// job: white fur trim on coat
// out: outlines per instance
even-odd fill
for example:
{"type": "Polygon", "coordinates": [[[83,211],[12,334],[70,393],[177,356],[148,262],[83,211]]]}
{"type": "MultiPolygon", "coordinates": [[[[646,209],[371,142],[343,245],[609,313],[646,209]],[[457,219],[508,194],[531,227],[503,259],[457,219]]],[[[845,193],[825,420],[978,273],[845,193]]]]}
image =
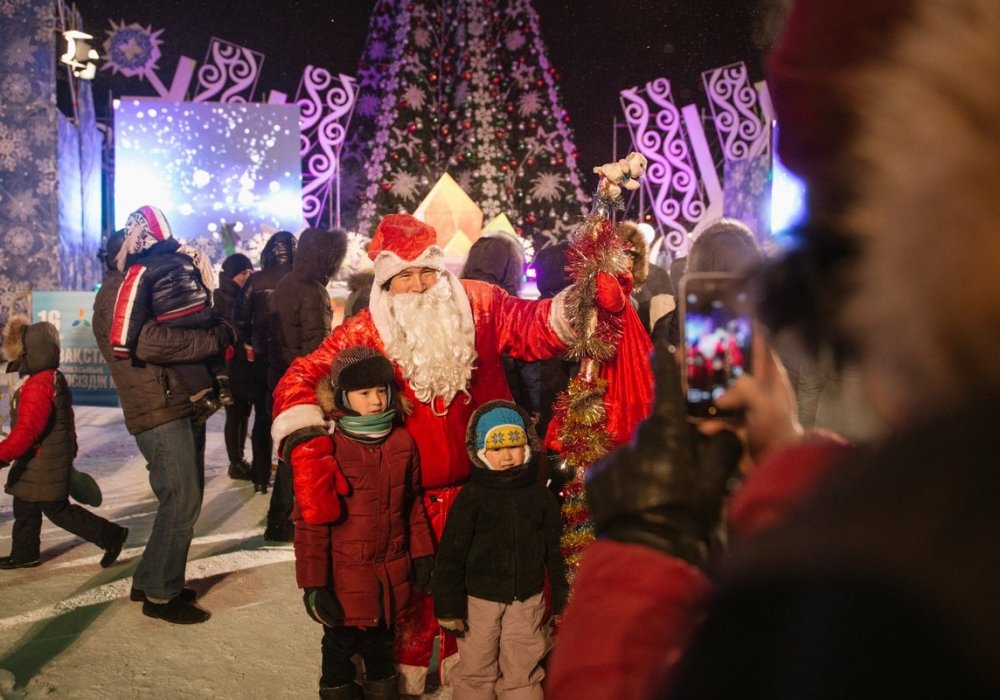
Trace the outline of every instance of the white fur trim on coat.
{"type": "Polygon", "coordinates": [[[272,423],[271,436],[279,455],[281,454],[281,446],[284,439],[289,435],[299,429],[311,427],[322,427],[324,431],[328,429],[322,410],[317,404],[299,404],[288,408],[276,416],[272,423]]]}
{"type": "Polygon", "coordinates": [[[570,324],[566,311],[567,294],[572,287],[571,285],[554,296],[550,309],[548,320],[549,325],[563,343],[567,345],[576,338],[576,334],[570,324]]]}

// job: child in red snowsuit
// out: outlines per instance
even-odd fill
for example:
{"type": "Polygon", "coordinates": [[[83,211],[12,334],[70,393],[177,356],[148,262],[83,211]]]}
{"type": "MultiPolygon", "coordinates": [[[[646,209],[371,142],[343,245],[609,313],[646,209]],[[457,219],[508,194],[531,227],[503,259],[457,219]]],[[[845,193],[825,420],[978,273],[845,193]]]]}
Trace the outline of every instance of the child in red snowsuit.
{"type": "MultiPolygon", "coordinates": [[[[317,396],[323,409],[336,420],[333,436],[336,459],[329,470],[297,470],[294,474],[296,575],[309,616],[323,624],[321,698],[356,698],[354,653],[360,651],[365,666],[364,691],[366,697],[398,697],[393,654],[394,622],[409,603],[411,589],[426,590],[433,565],[434,543],[421,495],[419,457],[412,436],[398,423],[397,412],[401,405],[392,365],[378,351],[357,345],[341,351],[332,365],[329,380],[320,382],[317,396]]],[[[309,448],[304,444],[294,450],[309,448]]]]}

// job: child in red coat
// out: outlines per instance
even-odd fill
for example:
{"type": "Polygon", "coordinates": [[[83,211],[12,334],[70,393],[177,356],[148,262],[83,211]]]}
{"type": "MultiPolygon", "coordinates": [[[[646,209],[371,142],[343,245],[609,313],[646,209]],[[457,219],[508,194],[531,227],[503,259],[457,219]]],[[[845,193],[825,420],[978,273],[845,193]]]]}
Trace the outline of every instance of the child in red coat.
{"type": "Polygon", "coordinates": [[[366,697],[399,697],[392,653],[395,621],[408,604],[411,590],[426,590],[433,566],[434,543],[421,494],[419,457],[412,437],[397,421],[401,403],[392,366],[386,358],[371,348],[356,345],[341,352],[333,363],[329,380],[320,382],[317,392],[320,405],[335,419],[334,443],[336,459],[328,458],[324,469],[294,472],[296,573],[308,614],[324,626],[320,698],[355,698],[355,669],[350,657],[359,650],[365,665],[364,690],[366,697]]]}
{"type": "Polygon", "coordinates": [[[4,491],[13,496],[14,521],[11,554],[0,558],[0,569],[12,569],[36,566],[40,563],[40,532],[43,513],[56,525],[104,549],[101,566],[110,567],[120,554],[129,530],[113,523],[69,501],[71,471],[77,448],[71,393],[65,378],[59,370],[60,350],[58,331],[51,323],[43,322],[31,325],[22,317],[13,317],[7,325],[4,336],[4,354],[25,378],[11,396],[11,434],[0,443],[0,467],[12,465],[4,491]]]}

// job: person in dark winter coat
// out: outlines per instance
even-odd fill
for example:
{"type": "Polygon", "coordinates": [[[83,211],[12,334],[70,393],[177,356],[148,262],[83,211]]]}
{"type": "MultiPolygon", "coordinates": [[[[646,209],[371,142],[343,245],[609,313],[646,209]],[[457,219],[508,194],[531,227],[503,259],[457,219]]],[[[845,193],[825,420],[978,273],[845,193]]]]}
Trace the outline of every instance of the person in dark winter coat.
{"type": "Polygon", "coordinates": [[[511,402],[499,400],[485,403],[471,416],[466,441],[473,466],[470,481],[463,487],[452,506],[441,539],[433,589],[435,612],[442,627],[459,635],[459,660],[454,671],[454,700],[511,695],[541,700],[544,671],[539,665],[550,645],[545,623],[545,602],[542,593],[547,572],[552,594],[552,613],[560,614],[568,593],[565,566],[560,547],[561,517],[558,501],[536,478],[535,462],[541,445],[525,412],[511,402]]]}
{"type": "Polygon", "coordinates": [[[261,269],[252,273],[240,291],[233,313],[237,333],[251,361],[252,383],[252,398],[254,406],[254,422],[251,436],[253,482],[256,493],[267,493],[270,482],[273,447],[270,433],[271,421],[272,393],[281,375],[281,352],[276,333],[271,330],[276,322],[271,302],[274,289],[282,278],[291,271],[297,242],[293,234],[286,231],[278,231],[269,238],[261,252],[261,269]]]}
{"type": "MultiPolygon", "coordinates": [[[[228,473],[230,478],[248,480],[252,479],[251,466],[244,457],[244,451],[250,414],[253,407],[251,367],[247,356],[245,344],[236,341],[226,352],[226,370],[233,402],[225,407],[226,417],[224,431],[224,437],[229,463],[228,473]]],[[[223,262],[219,278],[219,285],[213,293],[213,305],[215,314],[232,324],[234,307],[240,291],[253,271],[252,263],[246,255],[237,253],[227,257],[223,262]]]]}
{"type": "MultiPolygon", "coordinates": [[[[213,312],[211,294],[215,282],[210,263],[203,252],[180,243],[174,236],[164,213],[156,207],[145,205],[130,214],[125,226],[125,240],[117,258],[118,269],[125,273],[115,305],[110,339],[115,359],[132,361],[139,332],[147,320],[154,320],[163,325],[184,328],[210,328],[220,321],[213,312]]],[[[223,354],[201,363],[180,363],[175,366],[176,373],[196,407],[195,420],[203,422],[215,411],[231,402],[223,354]]]]}
{"type": "Polygon", "coordinates": [[[43,514],[56,525],[102,548],[106,552],[99,563],[105,568],[112,566],[119,556],[128,534],[128,530],[68,501],[72,464],[78,450],[72,405],[72,395],[65,378],[59,370],[60,346],[58,331],[51,323],[43,322],[30,325],[26,318],[14,316],[6,326],[4,340],[4,354],[9,361],[17,362],[21,377],[26,377],[11,395],[11,434],[0,443],[0,467],[12,466],[4,491],[13,496],[14,521],[10,556],[0,557],[0,570],[37,566],[40,562],[40,534],[43,514]]]}
{"type": "MultiPolygon", "coordinates": [[[[559,357],[553,357],[539,362],[539,417],[536,427],[537,433],[544,438],[548,431],[548,426],[552,419],[554,404],[560,394],[565,391],[570,380],[578,371],[579,363],[559,357]]],[[[551,298],[570,285],[571,281],[565,273],[567,244],[562,242],[544,248],[537,253],[533,263],[536,273],[536,283],[541,299],[551,298]]],[[[541,481],[551,480],[550,486],[553,493],[559,493],[569,474],[553,468],[560,462],[558,453],[546,450],[545,457],[539,456],[541,481]]]]}
{"type": "Polygon", "coordinates": [[[348,287],[350,294],[345,302],[344,313],[345,319],[356,314],[369,306],[371,287],[374,280],[374,272],[369,270],[353,273],[347,280],[348,287]]]}
{"type": "Polygon", "coordinates": [[[341,469],[333,490],[328,478],[317,484],[301,473],[295,475],[296,501],[305,505],[317,499],[343,499],[341,516],[333,523],[311,525],[298,516],[295,521],[296,574],[309,616],[324,625],[320,697],[325,700],[350,700],[357,697],[352,655],[360,650],[365,666],[365,698],[399,697],[392,652],[395,620],[409,602],[411,586],[426,591],[433,568],[434,542],[421,496],[419,455],[412,437],[401,424],[401,395],[391,363],[378,351],[360,345],[345,349],[333,362],[329,378],[318,386],[320,405],[336,422],[334,438],[336,459],[341,469]]]}
{"type": "MultiPolygon", "coordinates": [[[[326,285],[339,268],[346,253],[347,243],[346,233],[340,230],[328,231],[309,227],[300,235],[292,272],[282,278],[275,288],[272,300],[275,322],[272,332],[280,348],[280,356],[271,360],[279,367],[278,376],[282,375],[294,359],[308,354],[315,350],[331,332],[333,313],[326,285]]],[[[280,460],[265,531],[265,538],[274,541],[293,541],[291,517],[294,500],[290,468],[280,460]]]]}
{"type": "Polygon", "coordinates": [[[192,420],[194,407],[174,368],[178,363],[194,363],[221,352],[235,340],[228,324],[219,324],[208,330],[175,328],[149,321],[140,330],[134,354],[140,363],[115,361],[109,340],[116,299],[125,275],[117,269],[115,260],[125,238],[123,230],[110,235],[106,245],[108,269],[95,298],[92,322],[97,344],[110,369],[120,399],[126,427],[133,436],[146,462],[151,487],[159,503],[151,532],[141,561],[134,575],[130,600],[143,603],[143,614],[173,623],[188,624],[206,621],[211,615],[193,604],[197,594],[193,589],[184,587],[187,556],[203,498],[205,433],[204,424],[195,425],[192,420]]]}
{"type": "MultiPolygon", "coordinates": [[[[487,231],[472,245],[460,275],[460,279],[475,279],[499,286],[512,296],[520,296],[524,272],[524,255],[522,246],[515,236],[504,231],[487,231]]],[[[515,402],[531,414],[536,422],[540,413],[540,382],[541,366],[539,362],[527,362],[504,355],[502,359],[504,371],[515,402]]]]}

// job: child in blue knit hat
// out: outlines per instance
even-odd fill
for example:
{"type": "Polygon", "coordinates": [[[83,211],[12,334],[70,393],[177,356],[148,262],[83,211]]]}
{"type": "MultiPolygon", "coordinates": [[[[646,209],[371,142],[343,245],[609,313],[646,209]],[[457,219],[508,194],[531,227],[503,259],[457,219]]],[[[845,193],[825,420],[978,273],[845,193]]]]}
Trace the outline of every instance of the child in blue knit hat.
{"type": "Polygon", "coordinates": [[[568,592],[564,561],[560,549],[561,519],[558,501],[538,479],[535,464],[541,446],[527,414],[511,401],[490,401],[480,407],[469,420],[466,443],[473,465],[470,478],[454,500],[441,538],[433,588],[436,615],[442,627],[458,637],[459,659],[454,670],[454,699],[502,696],[517,691],[519,697],[541,700],[544,671],[540,664],[550,646],[545,602],[542,592],[547,574],[550,581],[553,614],[561,612],[568,592]]]}

